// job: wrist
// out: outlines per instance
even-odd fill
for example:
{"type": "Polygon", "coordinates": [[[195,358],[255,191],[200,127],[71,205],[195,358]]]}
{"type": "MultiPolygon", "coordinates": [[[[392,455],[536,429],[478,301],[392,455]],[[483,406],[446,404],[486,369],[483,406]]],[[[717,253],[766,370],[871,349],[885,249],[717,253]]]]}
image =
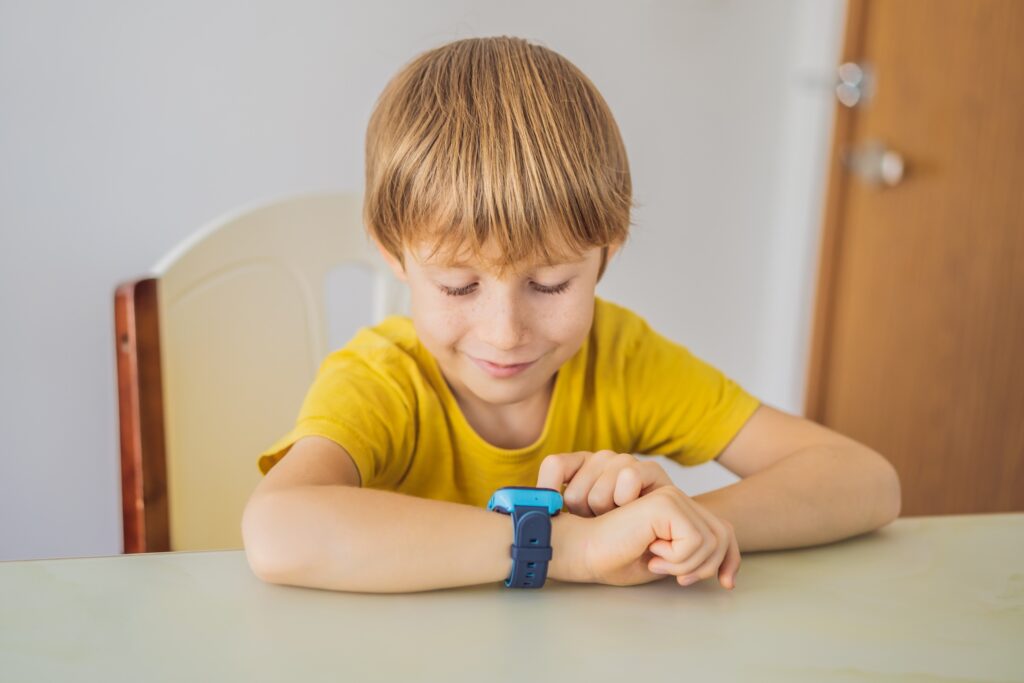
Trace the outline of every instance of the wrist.
{"type": "Polygon", "coordinates": [[[563,511],[551,518],[552,526],[552,534],[551,538],[552,556],[548,569],[548,578],[565,582],[592,582],[586,561],[586,552],[589,526],[588,519],[563,511]]]}

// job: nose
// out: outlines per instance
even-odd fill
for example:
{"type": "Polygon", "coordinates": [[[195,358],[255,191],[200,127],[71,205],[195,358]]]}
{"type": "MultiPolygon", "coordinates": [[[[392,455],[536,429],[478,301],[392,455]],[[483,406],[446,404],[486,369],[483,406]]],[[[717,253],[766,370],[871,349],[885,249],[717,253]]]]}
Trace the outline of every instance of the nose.
{"type": "Polygon", "coordinates": [[[478,337],[496,351],[510,351],[523,345],[528,340],[528,326],[526,304],[510,287],[492,289],[493,295],[482,305],[477,322],[478,337]]]}

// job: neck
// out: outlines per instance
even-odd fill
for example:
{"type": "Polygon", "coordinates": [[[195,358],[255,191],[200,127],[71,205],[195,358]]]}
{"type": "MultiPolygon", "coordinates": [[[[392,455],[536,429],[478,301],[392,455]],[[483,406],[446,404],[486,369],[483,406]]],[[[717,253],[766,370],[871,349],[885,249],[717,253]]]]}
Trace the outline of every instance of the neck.
{"type": "Polygon", "coordinates": [[[497,406],[480,401],[464,392],[460,393],[448,382],[452,392],[467,421],[477,434],[489,443],[499,448],[516,449],[531,445],[541,436],[546,421],[557,373],[546,384],[543,390],[517,403],[497,406]]]}

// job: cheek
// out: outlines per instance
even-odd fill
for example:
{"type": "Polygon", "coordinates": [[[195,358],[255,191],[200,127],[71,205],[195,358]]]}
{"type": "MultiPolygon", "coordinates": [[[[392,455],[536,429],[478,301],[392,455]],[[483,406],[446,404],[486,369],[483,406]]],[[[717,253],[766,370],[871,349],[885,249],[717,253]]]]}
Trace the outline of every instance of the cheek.
{"type": "Polygon", "coordinates": [[[593,292],[584,292],[571,294],[556,295],[557,300],[539,310],[536,320],[538,325],[544,332],[544,337],[564,343],[576,342],[589,332],[593,316],[594,299],[593,292]]]}
{"type": "Polygon", "coordinates": [[[564,338],[569,341],[579,341],[589,333],[593,316],[592,301],[588,307],[574,309],[572,315],[566,315],[562,324],[564,327],[564,338]]]}
{"type": "Polygon", "coordinates": [[[461,338],[464,334],[466,326],[466,319],[464,313],[457,307],[446,302],[433,300],[425,305],[413,306],[413,319],[418,332],[421,336],[428,338],[437,346],[445,346],[461,338]]]}

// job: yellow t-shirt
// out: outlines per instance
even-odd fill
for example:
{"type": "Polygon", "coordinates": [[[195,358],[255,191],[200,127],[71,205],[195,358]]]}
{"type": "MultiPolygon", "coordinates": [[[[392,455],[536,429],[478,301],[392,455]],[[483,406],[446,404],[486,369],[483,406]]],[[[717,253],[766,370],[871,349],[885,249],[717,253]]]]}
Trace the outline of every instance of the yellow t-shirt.
{"type": "Polygon", "coordinates": [[[391,316],[376,326],[361,328],[349,342],[324,360],[304,401],[294,428],[259,456],[259,466],[264,475],[298,438],[314,434],[334,440],[351,454],[364,486],[484,507],[493,491],[503,486],[535,486],[541,460],[549,454],[609,449],[621,453],[665,455],[684,465],[696,465],[716,457],[758,407],[759,401],[722,373],[651,328],[643,318],[621,306],[596,297],[593,325],[581,348],[559,368],[542,434],[531,446],[515,449],[497,448],[478,435],[465,418],[433,357],[420,343],[409,317],[391,316]]]}

